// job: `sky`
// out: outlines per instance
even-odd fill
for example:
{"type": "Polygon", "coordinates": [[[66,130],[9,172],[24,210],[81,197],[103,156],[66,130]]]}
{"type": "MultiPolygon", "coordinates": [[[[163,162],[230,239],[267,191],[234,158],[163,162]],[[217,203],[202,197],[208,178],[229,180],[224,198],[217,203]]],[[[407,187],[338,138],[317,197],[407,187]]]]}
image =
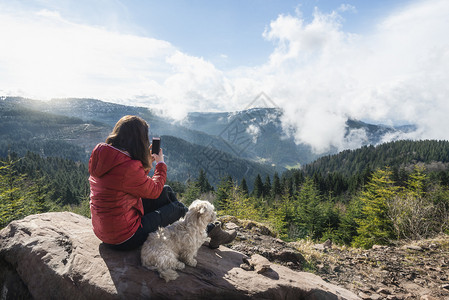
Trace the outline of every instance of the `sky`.
{"type": "Polygon", "coordinates": [[[367,139],[365,132],[355,130],[345,137],[345,123],[348,118],[389,125],[415,124],[418,130],[407,134],[383,137],[385,141],[401,138],[418,139],[449,139],[449,33],[449,0],[345,0],[306,0],[302,1],[278,0],[232,0],[222,1],[200,0],[159,1],[149,0],[8,0],[0,0],[0,96],[19,96],[43,100],[72,97],[93,98],[116,103],[146,107],[175,120],[182,120],[189,111],[235,111],[244,109],[262,93],[270,99],[270,103],[284,110],[283,127],[299,143],[307,143],[319,154],[333,147],[340,149],[355,148],[367,139]]]}

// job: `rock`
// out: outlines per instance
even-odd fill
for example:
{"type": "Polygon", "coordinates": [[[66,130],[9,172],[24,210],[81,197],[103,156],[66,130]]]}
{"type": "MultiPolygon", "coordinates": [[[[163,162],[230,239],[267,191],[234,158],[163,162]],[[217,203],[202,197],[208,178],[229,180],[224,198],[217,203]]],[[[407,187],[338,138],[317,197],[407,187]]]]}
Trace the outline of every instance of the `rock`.
{"type": "Polygon", "coordinates": [[[244,263],[240,265],[240,269],[241,268],[244,270],[249,271],[253,271],[254,269],[255,268],[248,263],[244,263]]]}
{"type": "Polygon", "coordinates": [[[329,239],[328,239],[323,243],[323,247],[326,249],[328,249],[332,248],[332,241],[329,239]]]}
{"type": "Polygon", "coordinates": [[[274,236],[274,234],[269,228],[264,225],[257,222],[251,221],[249,221],[244,227],[245,229],[250,230],[256,233],[269,236],[274,236]]]}
{"type": "Polygon", "coordinates": [[[270,262],[264,257],[258,254],[253,254],[249,260],[245,256],[242,260],[259,274],[264,273],[270,269],[270,262]]]}
{"type": "Polygon", "coordinates": [[[384,287],[378,289],[377,288],[376,293],[381,294],[391,295],[392,293],[392,291],[386,288],[382,288],[384,287]]]}
{"type": "Polygon", "coordinates": [[[428,249],[435,250],[433,249],[438,249],[439,246],[437,244],[431,243],[428,247],[430,248],[428,249]]]}
{"type": "Polygon", "coordinates": [[[229,230],[234,230],[239,228],[240,227],[233,222],[229,222],[225,224],[226,229],[229,230]]]}
{"type": "Polygon", "coordinates": [[[406,249],[410,250],[419,251],[423,251],[423,248],[419,246],[415,245],[408,245],[407,244],[406,249]]]}
{"type": "Polygon", "coordinates": [[[240,265],[245,255],[222,246],[214,251],[204,246],[199,249],[197,267],[187,267],[179,273],[179,279],[167,283],[159,278],[158,274],[141,266],[139,251],[118,252],[110,249],[98,240],[92,232],[90,219],[69,212],[61,212],[28,216],[24,219],[12,222],[0,232],[0,283],[2,299],[28,298],[43,299],[139,299],[143,298],[160,299],[247,299],[251,298],[266,299],[359,299],[352,292],[326,282],[316,275],[304,272],[297,272],[276,264],[270,264],[269,276],[241,269],[240,265]]]}
{"type": "Polygon", "coordinates": [[[319,244],[316,244],[312,247],[316,250],[321,251],[327,251],[327,250],[332,248],[332,241],[329,239],[327,240],[323,243],[319,244]]]}
{"type": "Polygon", "coordinates": [[[367,294],[363,292],[359,292],[359,294],[358,294],[361,299],[371,299],[370,295],[367,294]]]}
{"type": "Polygon", "coordinates": [[[293,263],[297,265],[303,265],[306,261],[306,260],[302,254],[295,250],[293,249],[285,248],[281,250],[272,254],[272,258],[280,262],[286,263],[289,262],[293,263]]]}
{"type": "Polygon", "coordinates": [[[326,249],[323,244],[316,244],[312,247],[316,250],[321,251],[325,251],[326,249]]]}
{"type": "Polygon", "coordinates": [[[430,295],[423,295],[425,296],[421,296],[420,300],[438,300],[437,298],[430,295]]]}

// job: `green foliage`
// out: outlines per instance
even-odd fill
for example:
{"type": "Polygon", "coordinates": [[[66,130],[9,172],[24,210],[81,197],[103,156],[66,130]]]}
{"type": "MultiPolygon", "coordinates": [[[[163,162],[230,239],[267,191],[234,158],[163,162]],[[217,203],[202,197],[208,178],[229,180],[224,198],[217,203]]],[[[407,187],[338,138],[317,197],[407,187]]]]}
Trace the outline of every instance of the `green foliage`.
{"type": "Polygon", "coordinates": [[[246,179],[244,178],[243,177],[240,185],[240,188],[243,194],[243,195],[248,196],[249,196],[249,191],[247,183],[246,184],[246,179]]]}
{"type": "Polygon", "coordinates": [[[447,226],[449,214],[448,213],[449,196],[448,189],[440,186],[436,186],[429,190],[429,186],[428,177],[425,173],[423,167],[415,167],[412,172],[405,181],[407,185],[389,202],[388,212],[389,216],[392,221],[397,240],[398,239],[419,239],[428,237],[444,231],[447,226]]]}
{"type": "Polygon", "coordinates": [[[90,218],[91,216],[90,206],[90,202],[88,198],[83,200],[78,204],[76,205],[65,205],[61,207],[54,208],[54,210],[61,211],[70,211],[77,214],[90,218]]]}
{"type": "Polygon", "coordinates": [[[301,228],[300,232],[304,233],[302,237],[310,236],[311,238],[315,238],[319,236],[320,228],[322,220],[322,216],[320,212],[320,208],[321,196],[315,184],[311,178],[306,178],[295,200],[296,204],[295,219],[295,224],[301,228]]]}
{"type": "Polygon", "coordinates": [[[20,174],[17,170],[17,166],[21,159],[13,159],[11,155],[5,160],[0,162],[2,164],[0,167],[0,228],[4,227],[10,222],[14,220],[19,219],[31,214],[44,212],[49,210],[50,205],[48,203],[49,200],[46,191],[45,179],[41,178],[33,179],[24,174],[20,174]]]}
{"type": "Polygon", "coordinates": [[[198,179],[198,183],[200,190],[201,193],[206,193],[214,190],[214,189],[209,182],[207,178],[206,173],[203,169],[200,169],[198,179]]]}
{"type": "MultiPolygon", "coordinates": [[[[219,209],[219,215],[231,215],[241,219],[245,219],[257,221],[262,221],[260,210],[257,209],[253,198],[244,195],[238,187],[226,185],[226,187],[229,187],[226,194],[226,199],[221,199],[221,209],[219,209]]],[[[225,188],[225,184],[221,188],[225,188]]]]}
{"type": "Polygon", "coordinates": [[[363,204],[359,197],[355,197],[345,206],[343,206],[343,210],[340,214],[340,223],[338,229],[334,233],[332,240],[336,242],[336,243],[348,245],[352,242],[354,237],[357,235],[357,231],[358,225],[357,221],[363,217],[362,210],[363,204]]]}
{"type": "Polygon", "coordinates": [[[18,162],[8,159],[0,168],[0,183],[1,181],[0,190],[0,229],[7,225],[11,221],[20,218],[24,216],[27,209],[24,196],[21,187],[25,184],[23,183],[24,177],[22,176],[18,176],[12,167],[18,162]]]}
{"type": "Polygon", "coordinates": [[[426,189],[427,182],[427,177],[425,173],[424,174],[424,169],[425,168],[416,166],[413,171],[408,177],[408,179],[406,182],[406,190],[408,194],[413,196],[416,197],[423,197],[425,193],[426,189]]]}
{"type": "Polygon", "coordinates": [[[263,184],[263,190],[262,195],[263,197],[267,197],[271,196],[271,189],[272,189],[270,177],[271,176],[267,175],[263,184]]]}
{"type": "Polygon", "coordinates": [[[281,195],[282,191],[281,183],[280,180],[279,176],[277,172],[275,172],[273,178],[273,183],[271,191],[271,196],[274,198],[281,195]]]}
{"type": "Polygon", "coordinates": [[[9,154],[7,158],[0,160],[0,228],[5,226],[13,220],[19,219],[31,214],[33,214],[64,209],[78,211],[84,215],[90,215],[89,206],[87,201],[89,193],[87,168],[84,164],[58,158],[45,158],[33,153],[29,152],[23,157],[19,157],[13,153],[9,154]]]}
{"type": "Polygon", "coordinates": [[[289,222],[293,213],[293,208],[290,204],[290,199],[289,195],[285,195],[277,201],[272,206],[267,209],[267,216],[266,221],[282,239],[289,239],[288,232],[288,228],[289,222]]]}
{"type": "Polygon", "coordinates": [[[201,194],[201,189],[197,181],[189,181],[187,184],[186,190],[182,197],[182,200],[185,205],[188,206],[195,200],[200,198],[201,194]]]}
{"type": "Polygon", "coordinates": [[[260,174],[257,174],[254,184],[253,195],[254,197],[258,198],[262,197],[264,191],[264,187],[260,174]]]}
{"type": "Polygon", "coordinates": [[[230,176],[239,181],[243,178],[243,175],[252,182],[257,174],[271,174],[272,170],[270,167],[239,157],[223,151],[218,150],[212,146],[207,144],[205,146],[191,143],[179,138],[172,136],[162,135],[161,139],[163,142],[164,153],[166,156],[166,164],[170,166],[169,177],[173,180],[179,180],[184,181],[186,178],[186,174],[197,173],[203,170],[210,184],[216,187],[219,184],[222,177],[230,176]]]}
{"type": "Polygon", "coordinates": [[[388,216],[388,203],[396,196],[397,188],[391,179],[392,173],[389,169],[375,171],[370,181],[361,193],[360,198],[362,205],[362,218],[355,219],[358,226],[357,231],[358,235],[353,242],[354,246],[366,248],[370,248],[375,244],[388,244],[393,236],[393,225],[390,218],[388,216]]]}
{"type": "Polygon", "coordinates": [[[220,181],[219,185],[217,186],[215,196],[216,194],[215,202],[215,206],[217,210],[219,210],[223,209],[227,206],[233,192],[233,190],[235,186],[232,177],[228,176],[227,177],[223,177],[220,181]]]}
{"type": "Polygon", "coordinates": [[[375,170],[388,166],[392,169],[398,169],[404,166],[413,165],[418,163],[422,163],[430,165],[434,162],[439,162],[445,164],[449,163],[449,141],[425,140],[420,141],[400,140],[373,146],[364,146],[358,149],[352,150],[346,150],[334,155],[324,156],[309,164],[304,167],[305,174],[311,175],[316,172],[323,174],[329,174],[336,172],[348,178],[362,173],[367,169],[375,170]]]}

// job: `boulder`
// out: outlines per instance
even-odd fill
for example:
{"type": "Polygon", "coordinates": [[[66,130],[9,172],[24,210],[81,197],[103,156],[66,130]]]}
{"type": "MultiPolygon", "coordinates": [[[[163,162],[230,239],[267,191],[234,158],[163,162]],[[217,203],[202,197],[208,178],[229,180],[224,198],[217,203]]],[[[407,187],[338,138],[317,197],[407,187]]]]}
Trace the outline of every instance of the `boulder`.
{"type": "Polygon", "coordinates": [[[249,270],[244,270],[240,266],[248,257],[241,253],[222,246],[215,250],[202,246],[198,254],[198,267],[187,267],[181,271],[178,279],[167,283],[155,272],[141,266],[139,250],[124,252],[111,250],[95,237],[92,231],[90,219],[68,212],[56,212],[29,216],[21,220],[11,222],[8,226],[0,231],[0,294],[2,299],[28,298],[43,299],[140,299],[144,298],[159,299],[242,299],[250,298],[265,299],[359,299],[355,294],[338,286],[327,283],[317,276],[307,272],[297,272],[276,264],[271,264],[269,269],[261,273],[249,270]]]}

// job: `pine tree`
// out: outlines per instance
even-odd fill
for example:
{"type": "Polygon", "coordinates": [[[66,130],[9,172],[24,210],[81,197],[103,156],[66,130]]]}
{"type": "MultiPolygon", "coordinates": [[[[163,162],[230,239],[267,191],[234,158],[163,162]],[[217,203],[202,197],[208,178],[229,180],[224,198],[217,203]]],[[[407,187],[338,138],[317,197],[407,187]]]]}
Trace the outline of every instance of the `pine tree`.
{"type": "MultiPolygon", "coordinates": [[[[261,215],[254,203],[254,199],[244,195],[242,191],[236,186],[231,185],[227,191],[227,201],[222,202],[222,205],[220,206],[219,213],[223,215],[231,215],[236,217],[240,219],[246,219],[256,221],[260,220],[261,215]]],[[[229,181],[226,182],[229,183],[229,181]]]]}
{"type": "Polygon", "coordinates": [[[244,196],[249,196],[249,192],[248,187],[246,181],[246,180],[243,176],[240,186],[240,188],[244,196]]]}
{"type": "Polygon", "coordinates": [[[210,184],[207,178],[206,173],[203,169],[200,169],[198,179],[198,183],[201,193],[206,193],[210,191],[213,191],[213,187],[210,184]]]}
{"type": "Polygon", "coordinates": [[[265,179],[265,181],[263,185],[263,197],[266,197],[271,195],[271,187],[272,189],[270,177],[268,174],[265,179]]]}
{"type": "Polygon", "coordinates": [[[373,173],[371,179],[365,187],[360,196],[360,200],[362,204],[362,218],[356,220],[358,226],[357,231],[358,235],[354,240],[354,246],[366,248],[370,248],[375,244],[388,244],[393,235],[393,229],[392,222],[388,215],[388,203],[397,194],[397,188],[391,179],[392,173],[388,168],[384,170],[378,170],[373,173]]]}
{"type": "Polygon", "coordinates": [[[9,155],[6,161],[1,162],[0,171],[0,228],[5,227],[10,222],[16,219],[19,219],[26,216],[26,206],[24,194],[24,181],[25,177],[13,169],[19,160],[15,156],[9,155]]]}
{"type": "Polygon", "coordinates": [[[408,177],[408,179],[406,183],[408,193],[416,197],[423,197],[424,194],[426,190],[427,178],[426,174],[424,172],[424,168],[416,166],[413,171],[408,177]]]}
{"type": "Polygon", "coordinates": [[[199,198],[201,194],[201,190],[197,181],[189,181],[187,184],[186,190],[182,197],[183,203],[187,206],[188,206],[195,200],[199,198]]]}
{"type": "Polygon", "coordinates": [[[254,184],[253,192],[252,193],[254,197],[258,198],[262,197],[264,189],[264,187],[260,174],[257,174],[254,184]]]}
{"type": "Polygon", "coordinates": [[[282,192],[282,190],[279,176],[277,172],[275,172],[274,175],[273,179],[273,183],[271,191],[272,197],[275,198],[276,196],[280,196],[282,192]]]}
{"type": "Polygon", "coordinates": [[[226,176],[221,179],[216,191],[216,197],[215,202],[216,200],[216,205],[217,210],[220,210],[224,208],[230,200],[232,192],[233,186],[233,180],[231,176],[226,176]]]}
{"type": "Polygon", "coordinates": [[[321,197],[319,191],[314,182],[311,178],[307,177],[302,185],[299,193],[296,197],[295,203],[296,211],[296,218],[295,222],[299,227],[302,237],[311,236],[309,237],[315,238],[321,234],[322,230],[322,216],[320,208],[321,197]]]}

